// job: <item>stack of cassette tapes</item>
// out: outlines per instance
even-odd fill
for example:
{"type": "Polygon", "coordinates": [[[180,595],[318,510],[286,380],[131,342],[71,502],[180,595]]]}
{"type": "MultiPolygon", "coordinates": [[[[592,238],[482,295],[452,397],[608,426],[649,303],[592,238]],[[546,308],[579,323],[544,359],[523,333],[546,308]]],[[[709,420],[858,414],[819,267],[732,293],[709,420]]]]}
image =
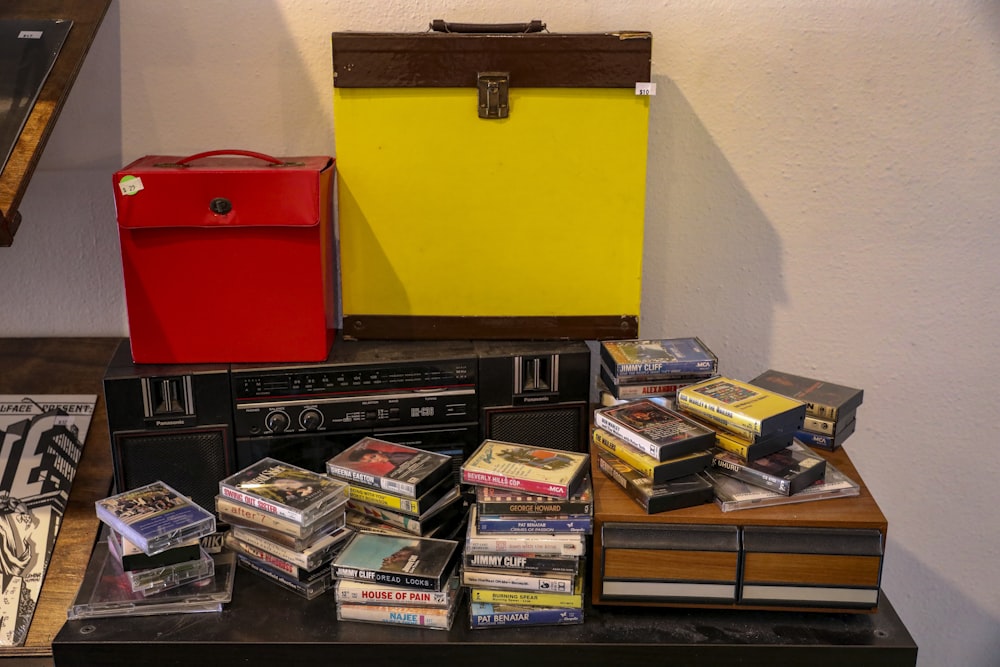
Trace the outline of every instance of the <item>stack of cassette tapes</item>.
{"type": "Polygon", "coordinates": [[[389,442],[373,437],[364,437],[326,462],[327,474],[348,484],[347,521],[350,527],[368,532],[450,539],[465,520],[465,508],[460,485],[456,483],[453,473],[453,461],[450,456],[389,442]]]}
{"type": "Polygon", "coordinates": [[[220,518],[232,526],[225,539],[226,546],[236,554],[238,564],[308,599],[312,599],[331,589],[334,584],[329,570],[332,559],[352,533],[346,526],[347,484],[322,474],[270,458],[264,458],[219,482],[220,493],[216,498],[216,507],[220,518]]]}
{"type": "Polygon", "coordinates": [[[734,450],[745,458],[754,458],[772,453],[790,445],[794,436],[802,427],[806,409],[805,403],[748,383],[718,375],[708,380],[679,389],[676,398],[677,409],[711,425],[715,431],[725,433],[727,442],[736,442],[730,452],[734,450]]]}
{"type": "Polygon", "coordinates": [[[705,474],[712,483],[716,502],[725,510],[781,504],[858,494],[858,485],[842,476],[825,460],[798,439],[806,414],[806,403],[754,384],[719,376],[684,388],[677,393],[678,410],[715,432],[715,445],[711,467],[705,474]]]}
{"type": "Polygon", "coordinates": [[[792,444],[778,452],[751,460],[747,460],[729,451],[717,451],[713,458],[713,466],[718,472],[742,481],[788,496],[798,493],[825,477],[827,462],[824,458],[818,456],[807,447],[794,440],[792,444]]]}
{"type": "Polygon", "coordinates": [[[637,339],[602,341],[600,345],[600,370],[596,380],[601,405],[608,406],[639,398],[657,398],[670,408],[679,389],[709,378],[718,373],[718,358],[699,338],[695,337],[660,339],[637,339]]]}
{"type": "Polygon", "coordinates": [[[748,383],[806,402],[806,413],[802,427],[795,436],[806,445],[829,451],[837,449],[856,430],[856,411],[863,401],[863,389],[851,387],[770,369],[753,379],[748,383]]]}
{"type": "Polygon", "coordinates": [[[710,502],[714,499],[712,485],[702,473],[712,465],[715,431],[650,399],[635,399],[620,404],[595,410],[592,439],[599,469],[649,514],[653,514],[710,502]]]}
{"type": "MultiPolygon", "coordinates": [[[[747,509],[855,496],[860,495],[860,485],[827,461],[821,478],[798,491],[788,494],[775,491],[772,485],[762,484],[758,481],[745,481],[723,467],[713,467],[704,473],[712,483],[716,503],[723,512],[747,509]]],[[[789,449],[806,448],[798,442],[793,442],[789,449]]],[[[779,484],[781,479],[775,476],[779,484]]]]}
{"type": "Polygon", "coordinates": [[[97,501],[96,514],[106,527],[107,539],[101,541],[95,549],[84,581],[74,603],[67,612],[70,619],[106,616],[143,615],[221,610],[221,606],[232,598],[233,558],[220,558],[219,562],[202,547],[200,539],[215,534],[216,523],[213,515],[163,482],[159,481],[97,501]]]}
{"type": "Polygon", "coordinates": [[[107,542],[109,551],[122,567],[133,591],[141,591],[147,595],[206,578],[214,574],[214,560],[201,546],[200,540],[196,539],[151,555],[142,551],[133,543],[115,530],[110,530],[107,542]]]}
{"type": "Polygon", "coordinates": [[[462,465],[462,481],[473,486],[477,498],[470,511],[461,571],[463,585],[470,590],[469,620],[471,628],[507,626],[579,624],[584,621],[583,602],[587,537],[593,530],[592,486],[588,471],[589,454],[531,446],[488,439],[462,465]]]}
{"type": "Polygon", "coordinates": [[[336,583],[338,621],[356,621],[443,630],[450,630],[461,601],[463,592],[457,573],[460,543],[454,540],[364,532],[353,534],[345,547],[334,559],[331,569],[336,583]]]}

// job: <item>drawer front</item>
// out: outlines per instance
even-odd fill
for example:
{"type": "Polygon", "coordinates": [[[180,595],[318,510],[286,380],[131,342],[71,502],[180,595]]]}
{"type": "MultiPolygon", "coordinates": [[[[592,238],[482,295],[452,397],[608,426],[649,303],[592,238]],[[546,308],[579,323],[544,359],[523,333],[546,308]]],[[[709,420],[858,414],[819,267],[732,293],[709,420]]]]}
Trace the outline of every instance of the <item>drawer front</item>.
{"type": "Polygon", "coordinates": [[[876,556],[850,556],[794,554],[747,553],[745,557],[743,571],[743,581],[748,582],[778,584],[812,584],[875,587],[879,585],[881,558],[876,556]]]}
{"type": "Polygon", "coordinates": [[[738,528],[730,526],[683,526],[664,524],[636,524],[614,523],[604,525],[600,533],[601,542],[599,546],[601,563],[600,599],[605,600],[631,600],[648,602],[734,603],[738,593],[739,549],[738,528]]]}
{"type": "Polygon", "coordinates": [[[740,600],[741,604],[793,604],[806,606],[874,608],[878,602],[882,561],[883,537],[878,530],[775,527],[748,526],[743,529],[743,565],[741,573],[740,600]]]}
{"type": "Polygon", "coordinates": [[[738,552],[727,552],[609,549],[604,553],[604,569],[605,577],[617,579],[649,579],[666,580],[677,579],[694,580],[735,581],[738,565],[738,552]]]}

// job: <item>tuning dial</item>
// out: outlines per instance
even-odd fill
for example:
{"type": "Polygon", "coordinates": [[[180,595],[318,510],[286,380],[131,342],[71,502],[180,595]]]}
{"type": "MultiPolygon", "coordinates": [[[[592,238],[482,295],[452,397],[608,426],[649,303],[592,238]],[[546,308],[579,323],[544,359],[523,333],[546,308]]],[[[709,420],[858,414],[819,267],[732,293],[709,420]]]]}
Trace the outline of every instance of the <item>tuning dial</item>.
{"type": "Polygon", "coordinates": [[[299,418],[300,423],[303,428],[308,431],[313,431],[319,428],[323,421],[323,416],[317,409],[311,408],[301,411],[299,418]]]}
{"type": "Polygon", "coordinates": [[[265,425],[271,432],[278,433],[284,432],[289,427],[289,418],[286,412],[280,411],[275,411],[268,414],[265,419],[265,425]]]}

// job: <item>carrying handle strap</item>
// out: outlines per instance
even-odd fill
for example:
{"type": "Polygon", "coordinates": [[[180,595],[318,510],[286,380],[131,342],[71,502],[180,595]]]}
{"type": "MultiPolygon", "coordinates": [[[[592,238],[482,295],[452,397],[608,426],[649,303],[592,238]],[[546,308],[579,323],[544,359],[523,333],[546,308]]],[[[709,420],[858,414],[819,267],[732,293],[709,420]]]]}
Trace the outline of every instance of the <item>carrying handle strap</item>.
{"type": "Polygon", "coordinates": [[[186,157],[177,161],[173,166],[188,166],[191,162],[208,157],[227,155],[235,155],[256,158],[277,166],[284,166],[286,163],[279,159],[262,153],[251,151],[235,149],[223,149],[211,151],[203,152],[186,157]]]}
{"type": "Polygon", "coordinates": [[[522,33],[533,33],[540,32],[546,29],[546,25],[540,20],[535,20],[525,23],[508,23],[490,24],[468,23],[453,23],[438,18],[430,22],[430,29],[435,32],[458,33],[507,33],[511,34],[522,33]]]}

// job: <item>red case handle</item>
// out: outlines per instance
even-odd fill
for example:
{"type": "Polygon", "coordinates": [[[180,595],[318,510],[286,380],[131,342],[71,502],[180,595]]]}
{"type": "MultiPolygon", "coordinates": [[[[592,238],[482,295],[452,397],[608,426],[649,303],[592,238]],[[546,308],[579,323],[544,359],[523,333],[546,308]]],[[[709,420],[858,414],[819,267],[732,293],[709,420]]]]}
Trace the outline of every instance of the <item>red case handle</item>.
{"type": "Polygon", "coordinates": [[[285,164],[282,160],[262,153],[251,151],[235,149],[222,149],[195,154],[179,160],[174,164],[178,166],[185,166],[189,163],[196,160],[208,157],[227,155],[236,155],[255,158],[265,161],[275,165],[281,165],[285,164]]]}

